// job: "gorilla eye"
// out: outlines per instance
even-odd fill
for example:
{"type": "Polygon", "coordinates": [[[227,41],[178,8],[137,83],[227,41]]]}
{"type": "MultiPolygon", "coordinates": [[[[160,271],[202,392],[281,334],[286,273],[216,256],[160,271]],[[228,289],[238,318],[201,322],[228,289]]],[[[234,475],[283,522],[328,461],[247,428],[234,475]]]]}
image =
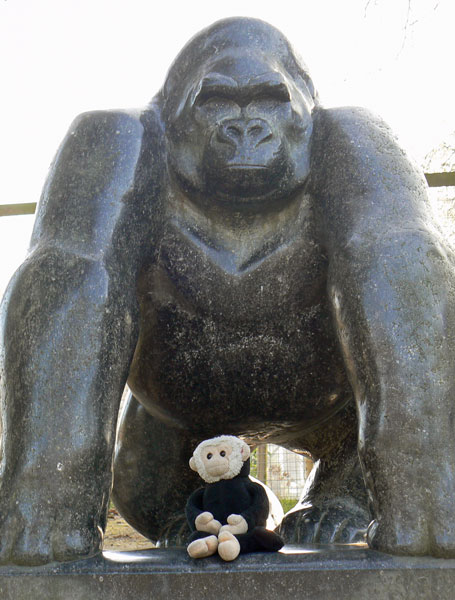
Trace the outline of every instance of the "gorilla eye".
{"type": "Polygon", "coordinates": [[[205,104],[209,104],[218,107],[228,107],[233,105],[234,101],[228,98],[220,96],[214,96],[216,97],[209,98],[206,102],[205,104]]]}
{"type": "Polygon", "coordinates": [[[266,111],[272,110],[290,101],[288,99],[274,95],[261,95],[253,99],[250,105],[255,108],[266,111]]]}
{"type": "Polygon", "coordinates": [[[202,108],[207,111],[212,112],[224,111],[231,110],[235,109],[236,105],[235,101],[230,98],[224,96],[216,95],[208,95],[200,94],[196,100],[196,105],[202,108]]]}
{"type": "Polygon", "coordinates": [[[207,96],[205,97],[203,96],[199,98],[199,104],[204,105],[222,105],[225,101],[226,103],[227,99],[221,96],[215,95],[211,95],[213,96],[207,96]]]}
{"type": "Polygon", "coordinates": [[[223,457],[227,456],[226,455],[226,453],[224,450],[220,452],[220,456],[223,457]]]}
{"type": "Polygon", "coordinates": [[[207,455],[207,459],[209,460],[211,459],[213,455],[212,453],[208,453],[207,455]]]}

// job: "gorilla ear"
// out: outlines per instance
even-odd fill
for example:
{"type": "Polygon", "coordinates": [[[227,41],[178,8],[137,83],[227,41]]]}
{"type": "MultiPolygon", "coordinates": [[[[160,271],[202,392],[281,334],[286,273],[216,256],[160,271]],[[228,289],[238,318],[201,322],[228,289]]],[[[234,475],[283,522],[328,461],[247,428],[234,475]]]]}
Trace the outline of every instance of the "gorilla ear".
{"type": "Polygon", "coordinates": [[[194,458],[194,456],[192,456],[189,461],[189,465],[192,470],[197,472],[196,462],[194,458]]]}
{"type": "Polygon", "coordinates": [[[250,450],[249,446],[245,443],[243,443],[241,449],[241,457],[243,462],[246,462],[250,456],[250,450]]]}

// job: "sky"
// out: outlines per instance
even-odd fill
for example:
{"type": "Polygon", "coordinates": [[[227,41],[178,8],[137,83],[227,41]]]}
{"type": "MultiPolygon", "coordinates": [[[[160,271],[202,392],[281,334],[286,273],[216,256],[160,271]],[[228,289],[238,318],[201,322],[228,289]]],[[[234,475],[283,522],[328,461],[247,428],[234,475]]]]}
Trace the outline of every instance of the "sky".
{"type": "MultiPolygon", "coordinates": [[[[0,79],[2,86],[0,101],[0,156],[2,187],[1,204],[38,201],[50,162],[74,117],[82,111],[108,108],[142,106],[152,98],[162,85],[168,68],[182,46],[201,29],[221,18],[238,15],[258,17],[273,24],[286,35],[309,68],[323,104],[327,106],[348,105],[365,106],[382,116],[393,128],[406,151],[421,165],[426,154],[455,130],[455,85],[453,81],[453,24],[455,20],[455,2],[450,0],[309,0],[268,2],[264,0],[229,0],[225,7],[219,2],[196,0],[184,2],[140,0],[0,0],[0,79]]],[[[25,256],[34,217],[20,217],[0,217],[0,294],[12,273],[25,256]]]]}

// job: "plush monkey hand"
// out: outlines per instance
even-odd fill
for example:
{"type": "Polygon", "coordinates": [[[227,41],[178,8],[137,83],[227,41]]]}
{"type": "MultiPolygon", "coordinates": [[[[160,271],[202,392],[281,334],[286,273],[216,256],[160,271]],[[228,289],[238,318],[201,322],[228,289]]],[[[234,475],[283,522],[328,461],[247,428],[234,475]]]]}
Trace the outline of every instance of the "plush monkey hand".
{"type": "Polygon", "coordinates": [[[227,519],[227,525],[223,525],[220,530],[220,533],[224,531],[228,531],[234,535],[246,533],[248,530],[248,525],[245,519],[241,515],[235,514],[231,514],[227,519]]]}
{"type": "Polygon", "coordinates": [[[212,513],[206,511],[197,516],[195,520],[195,526],[198,531],[210,533],[217,535],[221,527],[221,523],[213,517],[212,513]]]}

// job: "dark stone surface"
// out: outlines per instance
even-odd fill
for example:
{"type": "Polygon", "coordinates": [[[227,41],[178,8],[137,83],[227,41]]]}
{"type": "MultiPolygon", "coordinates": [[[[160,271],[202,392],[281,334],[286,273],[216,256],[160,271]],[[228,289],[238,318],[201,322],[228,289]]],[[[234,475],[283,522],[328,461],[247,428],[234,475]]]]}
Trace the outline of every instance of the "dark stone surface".
{"type": "Polygon", "coordinates": [[[195,560],[188,557],[184,549],[154,550],[135,552],[111,552],[94,559],[45,567],[0,567],[0,595],[3,600],[86,600],[91,597],[100,600],[178,600],[212,600],[216,598],[228,598],[234,600],[250,600],[257,597],[266,600],[380,600],[452,600],[455,583],[455,560],[425,558],[395,557],[367,549],[345,546],[336,547],[320,546],[285,547],[285,552],[244,555],[234,563],[226,563],[217,557],[195,560]]]}
{"type": "Polygon", "coordinates": [[[453,253],[433,222],[422,174],[408,160],[383,122],[361,108],[323,109],[307,70],[295,57],[286,39],[273,27],[253,19],[232,19],[215,24],[191,40],[171,67],[163,88],[146,108],[136,111],[102,111],[83,114],[73,123],[55,159],[39,205],[29,256],[9,285],[2,308],[2,485],[0,491],[0,562],[30,565],[96,555],[100,547],[110,490],[118,408],[126,380],[133,393],[122,415],[115,461],[114,500],[130,524],[152,539],[174,542],[181,538],[184,501],[199,483],[187,464],[195,445],[203,439],[222,434],[242,435],[252,443],[269,441],[309,454],[319,461],[298,508],[285,519],[282,530],[287,541],[348,541],[361,538],[372,517],[368,540],[373,548],[397,554],[455,557],[455,444],[454,440],[455,272],[453,253]]]}

